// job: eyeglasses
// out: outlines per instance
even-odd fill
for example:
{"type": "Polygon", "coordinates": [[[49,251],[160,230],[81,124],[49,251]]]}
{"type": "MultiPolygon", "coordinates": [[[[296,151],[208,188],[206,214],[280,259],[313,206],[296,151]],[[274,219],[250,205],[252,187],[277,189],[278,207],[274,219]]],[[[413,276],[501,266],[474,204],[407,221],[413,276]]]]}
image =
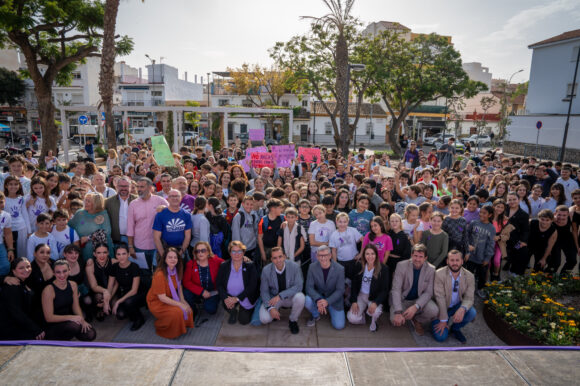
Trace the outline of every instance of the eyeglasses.
{"type": "Polygon", "coordinates": [[[195,250],[195,253],[207,253],[208,251],[208,250],[204,248],[205,249],[201,249],[195,250]]]}
{"type": "Polygon", "coordinates": [[[233,250],[232,249],[231,254],[235,254],[237,255],[242,254],[245,252],[242,250],[233,250]]]}
{"type": "Polygon", "coordinates": [[[454,282],[453,291],[454,292],[458,292],[459,282],[459,280],[457,280],[454,282]]]}
{"type": "Polygon", "coordinates": [[[330,257],[330,254],[319,254],[318,256],[319,258],[322,257],[330,257]]]}

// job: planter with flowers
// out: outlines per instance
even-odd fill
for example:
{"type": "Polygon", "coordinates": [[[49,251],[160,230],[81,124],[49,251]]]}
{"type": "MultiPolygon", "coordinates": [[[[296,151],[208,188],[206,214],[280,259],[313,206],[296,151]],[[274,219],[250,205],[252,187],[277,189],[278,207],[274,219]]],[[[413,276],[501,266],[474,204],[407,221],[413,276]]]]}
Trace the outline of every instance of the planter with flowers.
{"type": "Polygon", "coordinates": [[[501,283],[493,282],[488,284],[486,289],[490,297],[485,302],[484,317],[488,325],[497,336],[505,342],[511,345],[580,345],[580,277],[568,275],[555,276],[541,273],[533,273],[528,276],[515,277],[501,283]]]}

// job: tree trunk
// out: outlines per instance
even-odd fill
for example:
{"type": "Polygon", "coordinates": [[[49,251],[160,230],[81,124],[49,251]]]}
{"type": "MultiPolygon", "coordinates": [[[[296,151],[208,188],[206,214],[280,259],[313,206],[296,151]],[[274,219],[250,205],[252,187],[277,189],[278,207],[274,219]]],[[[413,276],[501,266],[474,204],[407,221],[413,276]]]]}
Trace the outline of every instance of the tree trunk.
{"type": "Polygon", "coordinates": [[[390,130],[388,136],[392,151],[394,152],[394,158],[400,159],[402,156],[402,150],[399,144],[399,137],[398,132],[403,120],[400,116],[399,118],[394,119],[390,130]]]}
{"type": "Polygon", "coordinates": [[[107,147],[110,149],[116,149],[116,134],[114,125],[113,106],[114,63],[116,54],[115,45],[115,35],[116,21],[119,4],[119,0],[107,0],[105,5],[102,55],[101,60],[101,70],[99,84],[99,90],[101,95],[101,99],[105,112],[105,127],[107,139],[107,147]]]}
{"type": "Polygon", "coordinates": [[[348,157],[349,147],[349,124],[348,113],[344,115],[345,105],[348,112],[348,99],[347,94],[349,85],[347,84],[348,60],[348,49],[346,39],[344,35],[340,34],[337,41],[336,48],[336,70],[337,77],[336,81],[337,99],[338,110],[340,115],[340,140],[337,144],[342,151],[344,157],[348,157]]]}
{"type": "MultiPolygon", "coordinates": [[[[58,130],[55,121],[55,108],[52,101],[52,86],[44,84],[43,87],[35,87],[35,92],[38,102],[38,110],[42,136],[41,153],[39,160],[40,165],[44,165],[45,156],[47,155],[49,150],[53,150],[53,154],[57,154],[57,148],[58,130]]],[[[66,116],[61,118],[61,120],[65,125],[66,116]]],[[[69,140],[64,138],[63,138],[63,140],[69,140]]]]}

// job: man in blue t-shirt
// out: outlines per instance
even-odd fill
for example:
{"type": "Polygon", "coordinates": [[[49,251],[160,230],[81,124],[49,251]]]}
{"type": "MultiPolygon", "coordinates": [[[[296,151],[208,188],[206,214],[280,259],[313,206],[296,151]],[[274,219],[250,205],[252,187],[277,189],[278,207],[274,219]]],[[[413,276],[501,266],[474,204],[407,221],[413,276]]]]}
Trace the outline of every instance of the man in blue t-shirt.
{"type": "Polygon", "coordinates": [[[177,190],[171,189],[167,195],[167,199],[169,206],[156,214],[153,226],[154,239],[157,251],[160,257],[164,256],[165,249],[169,247],[176,247],[182,255],[186,251],[191,239],[192,222],[191,215],[180,207],[181,197],[181,193],[177,190]]]}

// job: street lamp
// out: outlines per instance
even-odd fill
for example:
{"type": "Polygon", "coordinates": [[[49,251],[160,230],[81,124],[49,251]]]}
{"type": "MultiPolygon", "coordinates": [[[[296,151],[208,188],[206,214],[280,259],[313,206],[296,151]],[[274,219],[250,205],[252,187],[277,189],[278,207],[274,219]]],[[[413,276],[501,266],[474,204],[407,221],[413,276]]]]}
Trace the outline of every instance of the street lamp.
{"type": "MultiPolygon", "coordinates": [[[[153,84],[155,81],[155,71],[154,73],[155,67],[155,59],[153,59],[147,54],[144,55],[151,61],[152,65],[152,79],[150,83],[153,84]]],[[[153,94],[153,86],[150,86],[150,94],[151,92],[150,99],[152,107],[154,105],[153,94]]],[[[156,118],[156,114],[152,112],[153,117],[154,125],[155,128],[157,125],[156,118]]]]}
{"type": "MultiPolygon", "coordinates": [[[[344,121],[346,124],[345,130],[347,131],[350,124],[348,115],[349,101],[350,72],[352,70],[357,72],[362,71],[367,67],[363,64],[351,64],[349,63],[347,67],[346,82],[344,101],[343,111],[344,117],[344,121]]],[[[354,146],[356,149],[356,126],[354,129],[354,146]]],[[[344,136],[345,140],[347,138],[348,130],[344,136]]]]}
{"type": "MultiPolygon", "coordinates": [[[[505,133],[505,129],[507,126],[508,113],[507,104],[507,89],[511,83],[512,78],[517,74],[523,72],[523,69],[520,69],[512,74],[507,82],[504,86],[504,93],[503,97],[504,101],[504,108],[505,110],[503,119],[504,119],[505,128],[504,126],[503,130],[505,133]]],[[[504,133],[503,133],[499,133],[502,138],[504,133]]]]}
{"type": "MultiPolygon", "coordinates": [[[[208,97],[207,95],[208,101],[208,108],[211,107],[210,104],[210,82],[209,77],[210,79],[210,74],[208,71],[207,76],[207,89],[208,97]]],[[[209,111],[209,109],[207,114],[208,132],[208,138],[211,138],[211,123],[210,125],[211,119],[211,115],[209,111]]]]}
{"type": "Polygon", "coordinates": [[[578,49],[578,53],[577,55],[573,80],[571,87],[571,91],[565,100],[569,102],[566,121],[565,126],[563,140],[559,158],[560,162],[564,162],[565,149],[567,138],[569,126],[569,122],[571,113],[572,105],[573,98],[575,97],[575,88],[578,70],[578,65],[580,61],[580,49],[578,49]]]}

